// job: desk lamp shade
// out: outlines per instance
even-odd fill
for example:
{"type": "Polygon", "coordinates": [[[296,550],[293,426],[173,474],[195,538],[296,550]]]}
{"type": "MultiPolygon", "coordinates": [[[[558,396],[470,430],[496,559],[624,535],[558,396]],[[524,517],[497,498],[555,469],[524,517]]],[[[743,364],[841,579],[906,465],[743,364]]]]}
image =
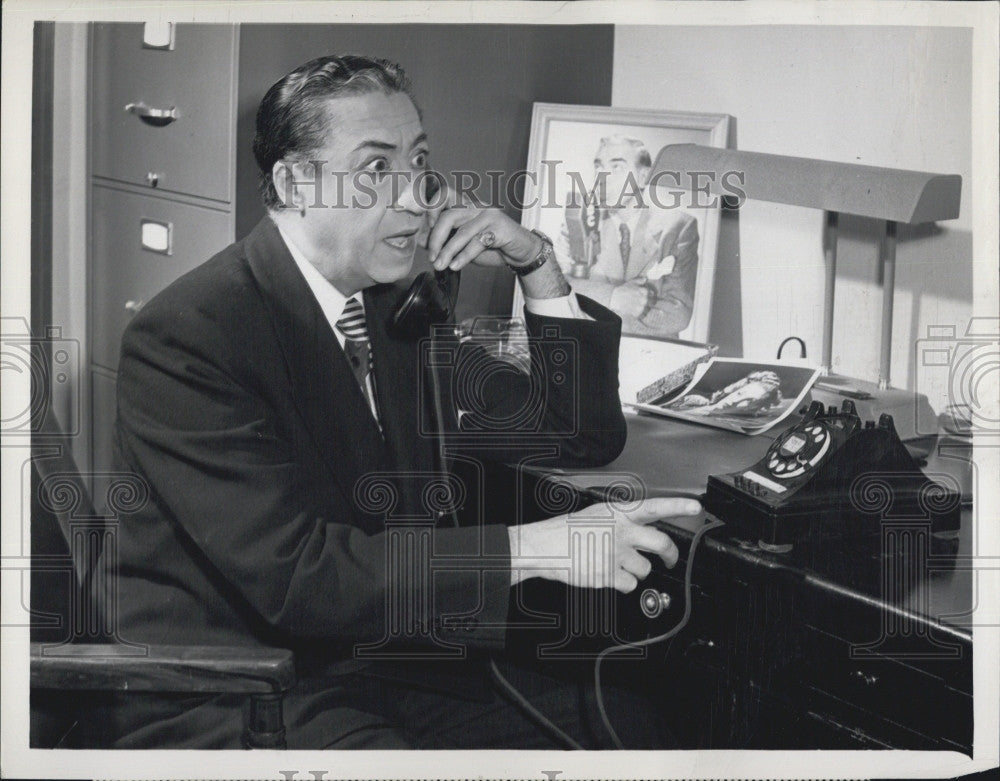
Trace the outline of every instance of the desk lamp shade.
{"type": "Polygon", "coordinates": [[[687,172],[706,172],[711,175],[710,192],[720,196],[730,194],[723,177],[729,172],[739,172],[743,180],[739,185],[749,199],[783,203],[910,224],[952,219],[959,217],[961,176],[868,166],[703,146],[694,144],[676,144],[663,147],[657,157],[650,176],[651,181],[676,186],[677,180],[666,174],[678,172],[682,185],[687,184],[687,172]]]}

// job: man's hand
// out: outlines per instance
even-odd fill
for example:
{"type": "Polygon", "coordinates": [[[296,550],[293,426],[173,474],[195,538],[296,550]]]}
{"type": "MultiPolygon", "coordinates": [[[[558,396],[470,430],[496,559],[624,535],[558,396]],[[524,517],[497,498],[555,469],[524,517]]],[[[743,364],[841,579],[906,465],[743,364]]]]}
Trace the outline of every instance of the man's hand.
{"type": "Polygon", "coordinates": [[[470,262],[485,266],[524,265],[535,259],[541,250],[541,240],[496,208],[478,208],[468,204],[459,204],[429,213],[432,226],[427,245],[431,261],[437,271],[447,268],[458,271],[470,262]]]}
{"type": "MultiPolygon", "coordinates": [[[[475,207],[468,203],[452,203],[454,197],[449,191],[445,197],[450,200],[444,208],[430,211],[428,215],[432,226],[427,242],[427,246],[432,264],[437,271],[447,268],[457,271],[472,262],[478,265],[489,266],[507,265],[514,268],[526,265],[538,258],[545,244],[540,237],[518,224],[498,209],[475,207]]],[[[525,297],[533,299],[546,299],[564,297],[572,292],[554,257],[539,268],[519,278],[525,297]]]]}
{"type": "Polygon", "coordinates": [[[660,498],[645,500],[635,510],[623,511],[614,503],[600,503],[576,512],[509,529],[511,545],[511,585],[532,577],[539,577],[585,588],[611,587],[628,594],[650,573],[653,564],[639,552],[644,551],[659,556],[667,567],[673,567],[678,561],[678,550],[667,534],[649,525],[653,521],[667,517],[697,515],[703,509],[697,501],[686,499],[660,498]],[[600,521],[605,521],[603,528],[610,532],[611,549],[603,554],[599,549],[596,556],[570,557],[570,527],[575,522],[590,521],[581,525],[581,531],[602,529],[600,521]]]}
{"type": "Polygon", "coordinates": [[[654,289],[645,283],[634,280],[629,280],[615,287],[610,297],[609,307],[614,311],[621,314],[626,314],[639,319],[650,309],[656,298],[654,289]]]}

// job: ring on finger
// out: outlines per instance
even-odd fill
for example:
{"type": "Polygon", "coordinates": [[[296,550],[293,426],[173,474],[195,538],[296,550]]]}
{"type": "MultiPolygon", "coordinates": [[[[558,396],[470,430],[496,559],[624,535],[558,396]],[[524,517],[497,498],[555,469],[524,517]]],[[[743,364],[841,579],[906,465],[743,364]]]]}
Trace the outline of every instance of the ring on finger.
{"type": "Polygon", "coordinates": [[[485,230],[478,234],[477,238],[486,248],[492,247],[496,241],[496,237],[494,232],[490,230],[485,230]]]}

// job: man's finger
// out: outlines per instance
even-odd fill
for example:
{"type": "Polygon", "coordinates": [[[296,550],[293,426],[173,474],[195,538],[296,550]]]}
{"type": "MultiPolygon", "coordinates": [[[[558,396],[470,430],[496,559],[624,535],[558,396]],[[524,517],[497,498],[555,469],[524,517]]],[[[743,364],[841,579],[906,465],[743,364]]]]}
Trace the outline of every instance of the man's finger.
{"type": "Polygon", "coordinates": [[[428,251],[431,258],[435,259],[450,236],[452,231],[464,220],[470,219],[468,211],[458,207],[454,207],[441,212],[434,223],[428,241],[428,251]]]}
{"type": "Polygon", "coordinates": [[[675,544],[667,534],[653,527],[646,526],[642,527],[635,527],[631,530],[630,541],[634,548],[652,553],[660,557],[668,568],[675,566],[679,558],[679,552],[675,544]]]}
{"type": "Polygon", "coordinates": [[[616,590],[622,593],[628,594],[635,590],[638,585],[638,581],[636,577],[630,573],[622,569],[617,569],[613,576],[613,585],[616,590]]]}
{"type": "Polygon", "coordinates": [[[459,254],[468,249],[468,254],[480,252],[486,247],[475,239],[482,232],[485,221],[483,215],[468,210],[464,210],[465,215],[471,217],[460,224],[457,228],[447,239],[436,256],[432,256],[434,267],[439,270],[449,267],[459,254]]]}
{"type": "Polygon", "coordinates": [[[643,500],[635,510],[623,511],[623,515],[636,524],[646,524],[664,518],[682,516],[691,516],[699,514],[702,510],[701,504],[696,500],[684,498],[654,498],[643,500]]]}
{"type": "Polygon", "coordinates": [[[649,575],[652,570],[652,564],[649,559],[634,550],[629,549],[621,555],[621,568],[635,576],[640,581],[644,580],[649,575]]]}

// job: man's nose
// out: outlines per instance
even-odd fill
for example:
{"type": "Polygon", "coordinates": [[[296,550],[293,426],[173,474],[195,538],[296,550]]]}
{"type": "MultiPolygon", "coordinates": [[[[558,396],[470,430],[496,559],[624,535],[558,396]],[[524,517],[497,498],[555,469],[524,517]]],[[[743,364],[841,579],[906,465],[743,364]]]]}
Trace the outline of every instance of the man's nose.
{"type": "Polygon", "coordinates": [[[394,208],[416,214],[424,214],[427,210],[427,200],[418,189],[425,186],[426,176],[421,172],[413,172],[400,178],[398,191],[395,195],[394,208]]]}

